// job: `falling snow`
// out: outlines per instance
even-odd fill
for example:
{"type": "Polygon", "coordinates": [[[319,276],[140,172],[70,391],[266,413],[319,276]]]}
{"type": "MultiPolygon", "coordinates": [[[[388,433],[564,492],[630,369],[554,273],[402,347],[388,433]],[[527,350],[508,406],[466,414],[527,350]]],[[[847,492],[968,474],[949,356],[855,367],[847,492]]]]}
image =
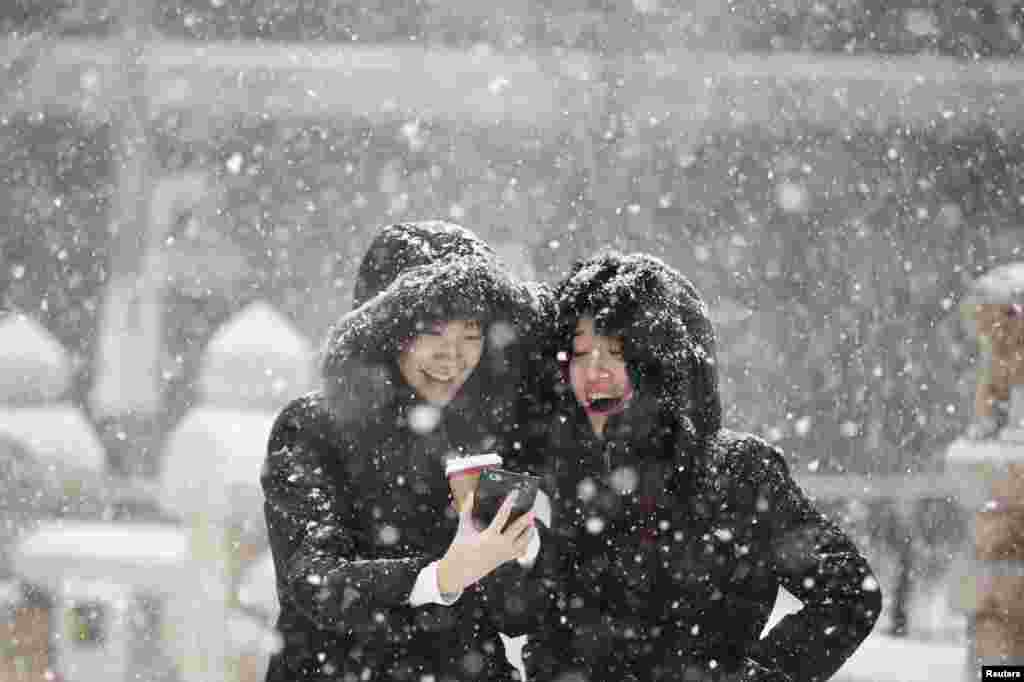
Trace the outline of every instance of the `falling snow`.
{"type": "MultiPolygon", "coordinates": [[[[877,571],[861,587],[886,599],[876,634],[899,651],[963,645],[967,625],[956,587],[971,517],[950,490],[928,492],[915,483],[945,468],[949,446],[973,425],[975,383],[990,371],[988,346],[977,336],[971,305],[977,296],[1018,297],[1013,278],[978,279],[1024,260],[1024,135],[1012,84],[1024,38],[1020,2],[889,3],[882,13],[861,2],[679,3],[645,0],[620,3],[530,4],[300,2],[296,0],[155,0],[152,4],[92,1],[13,3],[0,16],[8,43],[0,134],[4,216],[0,247],[0,603],[23,605],[104,600],[118,587],[84,580],[72,567],[106,553],[97,574],[146,584],[185,561],[168,547],[190,547],[212,576],[264,598],[253,606],[233,593],[194,640],[262,662],[282,644],[274,625],[278,603],[259,478],[271,425],[287,401],[318,388],[318,356],[349,344],[387,349],[399,341],[366,333],[379,320],[411,315],[434,281],[428,273],[404,282],[406,296],[395,310],[369,303],[348,328],[335,326],[350,309],[357,269],[374,230],[391,222],[446,218],[472,228],[524,279],[553,283],[578,259],[606,246],[651,253],[687,274],[704,295],[716,326],[716,368],[728,427],[761,435],[783,451],[796,481],[833,490],[817,501],[851,535],[877,571]],[[111,541],[136,523],[171,544],[111,541]],[[96,524],[97,545],[68,546],[76,522],[96,524]],[[65,544],[39,531],[50,522],[66,525],[65,544]]],[[[165,647],[160,632],[188,632],[190,598],[156,598],[148,589],[111,599],[138,628],[125,678],[190,681],[178,647],[201,646],[182,635],[165,647]]],[[[417,541],[391,514],[456,521],[446,500],[425,500],[420,472],[411,469],[386,480],[391,497],[371,506],[365,536],[391,553],[417,541]]],[[[645,485],[642,470],[618,463],[567,492],[595,543],[611,538],[617,515],[645,485]]],[[[340,514],[326,467],[283,468],[281,479],[320,518],[302,531],[329,538],[340,514]]],[[[328,609],[334,599],[373,627],[362,586],[339,588],[316,554],[292,576],[328,609]]],[[[43,665],[21,648],[16,655],[54,679],[95,678],[66,638],[43,665]]],[[[425,439],[449,438],[441,410],[419,404],[402,415],[412,432],[425,439]]],[[[388,391],[385,367],[376,361],[353,367],[363,390],[346,397],[370,405],[388,391]]],[[[637,534],[683,545],[692,539],[675,518],[631,519],[637,534]]],[[[65,618],[88,640],[113,610],[68,608],[65,618]]],[[[488,347],[512,353],[525,336],[504,320],[488,328],[488,347]]],[[[747,560],[753,553],[737,527],[711,529],[708,538],[747,560]]],[[[483,292],[449,271],[464,310],[480,311],[483,292]]],[[[699,363],[708,353],[696,343],[666,351],[699,363]]],[[[321,651],[316,662],[328,677],[343,664],[321,651]]],[[[458,663],[468,675],[480,670],[483,658],[466,654],[458,663]]],[[[754,510],[767,515],[775,500],[754,491],[754,510]]],[[[345,673],[368,680],[377,672],[360,664],[345,673]]],[[[648,580],[645,564],[621,580],[648,580]]],[[[366,458],[386,466],[386,448],[366,458]]]]}

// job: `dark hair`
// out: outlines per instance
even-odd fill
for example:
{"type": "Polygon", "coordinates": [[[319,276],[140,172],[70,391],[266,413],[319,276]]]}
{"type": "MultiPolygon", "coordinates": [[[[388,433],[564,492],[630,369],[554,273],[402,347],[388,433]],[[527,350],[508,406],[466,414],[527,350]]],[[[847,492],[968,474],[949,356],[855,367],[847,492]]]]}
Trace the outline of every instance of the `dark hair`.
{"type": "Polygon", "coordinates": [[[634,386],[639,388],[660,378],[659,363],[651,361],[636,342],[639,331],[637,327],[638,318],[643,317],[645,303],[656,299],[654,277],[640,277],[628,287],[616,286],[615,279],[621,276],[623,254],[607,249],[591,258],[576,262],[570,272],[556,291],[556,351],[565,363],[571,357],[573,340],[579,320],[585,317],[593,317],[595,334],[622,338],[624,358],[634,386]],[[584,270],[593,270],[593,277],[579,277],[584,270]]]}

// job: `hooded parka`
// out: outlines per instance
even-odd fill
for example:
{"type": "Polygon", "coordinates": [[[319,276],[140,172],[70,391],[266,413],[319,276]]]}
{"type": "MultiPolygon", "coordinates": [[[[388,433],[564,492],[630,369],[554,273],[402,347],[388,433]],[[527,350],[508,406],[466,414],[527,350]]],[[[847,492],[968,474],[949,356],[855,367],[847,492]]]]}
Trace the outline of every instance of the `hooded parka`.
{"type": "Polygon", "coordinates": [[[524,661],[530,681],[583,680],[590,682],[724,680],[767,682],[810,682],[829,678],[870,632],[881,608],[881,594],[867,562],[843,531],[817,511],[792,478],[781,451],[758,437],[722,429],[713,332],[706,306],[690,281],[653,256],[605,253],[578,264],[554,291],[554,332],[547,354],[562,361],[551,369],[555,412],[543,441],[532,441],[527,449],[540,456],[531,466],[546,473],[554,511],[551,531],[543,534],[541,553],[531,576],[539,625],[526,646],[524,661]],[[565,376],[576,321],[585,314],[594,317],[597,333],[623,336],[625,357],[635,392],[625,411],[609,418],[603,439],[595,435],[565,376]],[[804,604],[759,640],[781,586],[804,604]]]}
{"type": "Polygon", "coordinates": [[[410,606],[409,598],[420,571],[442,557],[457,531],[458,519],[452,508],[443,466],[445,457],[455,452],[506,451],[519,389],[522,339],[535,314],[535,304],[528,291],[510,280],[485,244],[468,231],[445,222],[394,225],[380,232],[363,261],[355,291],[356,308],[332,328],[322,356],[322,389],[293,401],[280,413],[273,427],[261,480],[281,611],[278,626],[284,648],[272,657],[267,682],[290,682],[335,680],[437,682],[511,680],[514,670],[507,662],[498,633],[521,634],[516,623],[488,605],[484,582],[468,590],[452,605],[410,606]],[[402,345],[429,321],[462,318],[482,319],[485,339],[482,360],[457,397],[443,410],[423,403],[403,380],[396,364],[402,345]]]}

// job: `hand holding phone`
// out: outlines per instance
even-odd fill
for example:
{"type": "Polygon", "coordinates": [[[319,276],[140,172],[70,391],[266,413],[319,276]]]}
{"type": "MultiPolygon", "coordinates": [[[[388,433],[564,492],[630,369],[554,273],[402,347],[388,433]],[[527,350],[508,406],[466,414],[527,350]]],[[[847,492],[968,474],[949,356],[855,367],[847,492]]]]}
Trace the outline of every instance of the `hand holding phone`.
{"type": "Polygon", "coordinates": [[[460,527],[448,549],[437,565],[437,584],[442,594],[460,592],[507,562],[525,557],[529,551],[530,541],[533,536],[533,513],[527,513],[520,516],[518,520],[510,520],[514,499],[506,496],[496,512],[492,521],[486,528],[476,528],[478,522],[471,518],[476,507],[475,493],[471,491],[467,496],[465,509],[460,514],[460,527]]]}
{"type": "Polygon", "coordinates": [[[503,501],[512,493],[516,493],[508,522],[514,521],[532,509],[540,486],[541,478],[533,475],[518,473],[496,468],[488,468],[481,472],[474,498],[473,519],[483,527],[490,525],[503,501]]]}

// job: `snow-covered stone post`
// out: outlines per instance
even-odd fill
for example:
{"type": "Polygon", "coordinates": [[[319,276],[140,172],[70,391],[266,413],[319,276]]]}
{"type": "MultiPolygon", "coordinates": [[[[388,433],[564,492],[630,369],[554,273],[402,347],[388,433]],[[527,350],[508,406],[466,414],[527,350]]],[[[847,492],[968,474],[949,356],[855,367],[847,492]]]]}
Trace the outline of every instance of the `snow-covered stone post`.
{"type": "MultiPolygon", "coordinates": [[[[72,381],[72,364],[65,349],[55,337],[39,323],[26,315],[11,313],[0,317],[0,437],[21,443],[48,472],[47,483],[61,488],[64,498],[74,498],[86,487],[95,488],[101,485],[105,470],[106,456],[101,440],[84,412],[65,398],[72,381]]],[[[42,512],[46,505],[40,504],[37,508],[42,512]]]]}
{"type": "Polygon", "coordinates": [[[967,551],[969,568],[963,591],[968,612],[968,658],[965,679],[977,680],[982,664],[1024,664],[1024,313],[1024,263],[1015,263],[994,269],[976,282],[964,310],[981,347],[982,360],[979,370],[974,419],[966,437],[954,441],[947,454],[948,470],[961,484],[961,502],[972,518],[967,551]]]}
{"type": "MultiPolygon", "coordinates": [[[[100,490],[106,459],[102,443],[83,411],[65,399],[72,382],[73,365],[64,346],[34,318],[16,312],[0,316],[0,496],[3,500],[0,528],[0,572],[18,577],[59,605],[61,590],[43,583],[37,571],[20,572],[17,565],[18,546],[40,521],[82,503],[84,494],[100,490]]],[[[53,630],[45,599],[18,600],[10,617],[11,638],[0,636],[0,679],[5,668],[42,679],[51,665],[51,650],[59,656],[68,645],[59,628],[53,630]]]]}
{"type": "Polygon", "coordinates": [[[271,426],[278,410],[291,398],[312,387],[315,351],[285,318],[267,304],[253,302],[217,331],[203,354],[198,388],[199,404],[185,415],[167,442],[160,488],[165,506],[183,519],[188,537],[189,582],[171,606],[173,627],[184,682],[238,682],[240,661],[228,633],[239,579],[239,557],[250,550],[238,541],[247,525],[262,528],[262,493],[259,480],[271,426]]]}

